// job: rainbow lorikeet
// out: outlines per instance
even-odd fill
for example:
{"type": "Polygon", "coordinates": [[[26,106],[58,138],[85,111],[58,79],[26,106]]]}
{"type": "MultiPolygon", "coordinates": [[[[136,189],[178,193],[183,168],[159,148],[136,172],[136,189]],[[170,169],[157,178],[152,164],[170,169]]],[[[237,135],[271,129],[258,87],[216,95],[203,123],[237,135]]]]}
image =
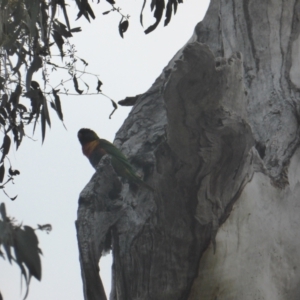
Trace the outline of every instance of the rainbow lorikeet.
{"type": "Polygon", "coordinates": [[[83,128],[78,131],[78,139],[82,146],[82,150],[83,154],[87,157],[94,168],[96,167],[103,156],[107,154],[111,155],[111,162],[114,169],[117,174],[123,178],[127,179],[131,183],[141,186],[143,186],[153,191],[153,188],[148,185],[137,175],[125,156],[118,148],[108,141],[104,139],[100,139],[96,133],[89,129],[83,128]]]}

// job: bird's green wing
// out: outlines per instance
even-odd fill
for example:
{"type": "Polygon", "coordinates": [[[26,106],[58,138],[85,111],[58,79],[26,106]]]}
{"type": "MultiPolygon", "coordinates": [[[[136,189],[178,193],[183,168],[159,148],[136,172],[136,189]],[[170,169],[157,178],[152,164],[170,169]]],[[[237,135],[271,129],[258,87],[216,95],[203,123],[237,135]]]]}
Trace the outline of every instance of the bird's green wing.
{"type": "Polygon", "coordinates": [[[132,166],[130,164],[124,154],[114,145],[108,141],[104,139],[100,139],[100,147],[102,148],[109,154],[114,158],[121,162],[124,166],[125,167],[130,170],[133,170],[132,166]]]}
{"type": "Polygon", "coordinates": [[[117,174],[122,177],[125,178],[131,182],[145,187],[152,191],[154,191],[154,189],[143,181],[135,172],[133,168],[123,153],[115,146],[111,143],[106,140],[102,139],[100,139],[100,143],[99,144],[100,148],[104,149],[112,158],[112,164],[117,174]]]}

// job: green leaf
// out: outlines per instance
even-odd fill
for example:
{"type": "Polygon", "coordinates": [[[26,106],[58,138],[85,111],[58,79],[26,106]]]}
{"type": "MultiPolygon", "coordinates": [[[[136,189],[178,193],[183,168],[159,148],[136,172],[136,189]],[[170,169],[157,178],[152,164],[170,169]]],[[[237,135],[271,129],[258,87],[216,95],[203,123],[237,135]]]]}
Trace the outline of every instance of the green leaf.
{"type": "Polygon", "coordinates": [[[2,162],[2,165],[0,167],[0,183],[2,183],[4,178],[5,170],[4,164],[2,162]]]}
{"type": "MultiPolygon", "coordinates": [[[[169,0],[166,7],[166,20],[165,18],[164,26],[167,26],[171,19],[172,11],[172,1],[175,1],[173,0],[169,0]]],[[[178,0],[175,0],[176,4],[177,3],[176,1],[178,0]]]]}
{"type": "Polygon", "coordinates": [[[5,107],[8,101],[8,95],[7,94],[3,94],[2,96],[1,107],[5,107]]]}
{"type": "Polygon", "coordinates": [[[57,93],[60,90],[54,90],[53,88],[52,92],[54,97],[55,103],[55,109],[61,121],[63,121],[63,115],[61,105],[60,98],[57,93]]]}
{"type": "Polygon", "coordinates": [[[0,212],[2,220],[4,220],[5,221],[7,217],[5,205],[5,203],[1,203],[0,206],[0,212]]]}
{"type": "Polygon", "coordinates": [[[10,166],[9,171],[9,175],[11,176],[15,176],[20,174],[21,173],[17,170],[13,170],[10,166]]]}
{"type": "Polygon", "coordinates": [[[140,22],[143,27],[143,12],[146,2],[146,0],[144,0],[142,8],[140,15],[140,22]]]}
{"type": "Polygon", "coordinates": [[[81,32],[82,31],[81,27],[76,27],[74,28],[73,28],[69,31],[72,32],[81,32]]]}
{"type": "Polygon", "coordinates": [[[41,279],[41,262],[39,254],[38,239],[33,229],[28,226],[24,226],[24,230],[18,227],[15,231],[15,253],[17,261],[20,267],[24,262],[29,272],[29,274],[33,276],[40,281],[41,279]]]}
{"type": "MultiPolygon", "coordinates": [[[[5,157],[8,153],[10,148],[11,140],[9,136],[7,135],[5,135],[3,141],[3,143],[1,149],[3,149],[2,152],[2,157],[0,162],[4,162],[3,161],[5,157]]],[[[4,169],[4,166],[3,167],[4,169]]]]}
{"type": "Polygon", "coordinates": [[[51,123],[48,109],[47,101],[45,97],[43,97],[43,112],[45,116],[45,118],[49,126],[50,127],[51,127],[51,123]]]}
{"type": "Polygon", "coordinates": [[[48,11],[48,6],[45,2],[45,0],[41,0],[40,12],[40,16],[41,22],[39,23],[41,28],[41,37],[44,43],[44,45],[47,45],[48,41],[47,40],[47,31],[48,27],[47,22],[49,17],[48,16],[47,9],[48,11]]]}
{"type": "Polygon", "coordinates": [[[156,19],[155,23],[147,28],[145,31],[146,35],[147,34],[153,31],[158,25],[162,17],[165,6],[165,4],[164,0],[152,0],[151,5],[151,9],[152,11],[155,7],[154,16],[156,19]]]}
{"type": "Polygon", "coordinates": [[[5,79],[4,78],[0,76],[0,90],[4,91],[4,87],[5,79]]]}
{"type": "Polygon", "coordinates": [[[101,87],[103,83],[98,79],[97,86],[96,90],[98,91],[96,92],[101,92],[101,87]]]}
{"type": "Polygon", "coordinates": [[[63,0],[58,1],[56,2],[62,7],[60,8],[64,11],[63,12],[67,26],[69,31],[70,31],[70,26],[68,17],[67,12],[65,5],[65,1],[63,0]]]}
{"type": "Polygon", "coordinates": [[[52,35],[54,40],[56,44],[59,49],[61,56],[62,59],[64,55],[63,51],[63,48],[64,40],[59,32],[55,30],[54,29],[52,35]]]}
{"type": "Polygon", "coordinates": [[[19,102],[19,97],[20,97],[22,92],[22,88],[21,85],[17,84],[17,85],[14,92],[12,92],[10,98],[9,102],[13,104],[14,108],[19,102]]]}
{"type": "MultiPolygon", "coordinates": [[[[39,110],[35,113],[36,115],[34,125],[33,132],[34,134],[36,127],[36,125],[38,121],[40,114],[40,110],[39,110]]],[[[29,125],[29,122],[28,123],[29,125]]]]}
{"type": "Polygon", "coordinates": [[[0,207],[0,211],[2,219],[1,221],[0,219],[0,245],[2,244],[6,253],[6,255],[10,263],[12,263],[11,262],[13,258],[11,254],[11,248],[13,245],[13,227],[10,221],[7,216],[6,212],[5,205],[4,203],[1,203],[0,207]]]}
{"type": "Polygon", "coordinates": [[[16,144],[16,149],[17,147],[17,150],[20,145],[22,141],[22,139],[24,135],[23,123],[22,122],[22,126],[21,124],[13,128],[12,131],[14,136],[14,140],[16,144]]]}
{"type": "Polygon", "coordinates": [[[3,246],[7,257],[11,265],[13,258],[13,257],[11,253],[11,245],[10,245],[6,243],[3,245],[3,246]]]}
{"type": "Polygon", "coordinates": [[[46,131],[46,122],[44,113],[42,110],[41,117],[41,123],[42,139],[42,143],[44,142],[46,131]]]}
{"type": "Polygon", "coordinates": [[[55,22],[53,24],[53,29],[56,31],[62,36],[66,38],[72,37],[72,35],[70,31],[68,31],[67,26],[66,26],[62,23],[57,20],[55,20],[55,22]]]}
{"type": "Polygon", "coordinates": [[[123,33],[127,31],[129,25],[129,21],[127,20],[126,20],[122,22],[122,18],[119,24],[119,32],[121,37],[123,38],[123,33]]]}
{"type": "Polygon", "coordinates": [[[25,0],[26,7],[28,12],[29,19],[27,25],[30,31],[30,35],[33,37],[36,37],[38,33],[38,31],[36,27],[37,18],[39,14],[39,0],[25,0]]]}
{"type": "Polygon", "coordinates": [[[109,119],[111,119],[111,117],[114,113],[118,107],[116,103],[114,103],[116,102],[111,99],[112,104],[114,108],[110,115],[109,114],[109,119]]]}
{"type": "Polygon", "coordinates": [[[19,125],[17,126],[19,134],[19,141],[17,147],[18,149],[18,147],[21,143],[24,136],[25,136],[24,125],[22,121],[21,121],[19,125]]]}
{"type": "Polygon", "coordinates": [[[88,66],[88,64],[84,59],[80,58],[79,58],[83,63],[85,66],[88,66]]]}
{"type": "Polygon", "coordinates": [[[52,225],[50,224],[45,224],[41,225],[37,224],[39,230],[44,231],[48,232],[47,233],[47,234],[51,232],[52,230],[52,225]]]}
{"type": "Polygon", "coordinates": [[[4,118],[5,119],[9,118],[8,117],[6,110],[2,108],[0,108],[0,113],[4,118]]]}
{"type": "Polygon", "coordinates": [[[6,125],[4,124],[6,124],[4,119],[3,119],[1,115],[0,116],[0,124],[4,126],[6,125]]]}
{"type": "Polygon", "coordinates": [[[92,9],[87,0],[82,1],[76,0],[77,6],[78,4],[79,12],[77,15],[77,19],[76,20],[80,18],[83,14],[84,15],[86,19],[90,22],[89,18],[89,14],[94,20],[95,18],[95,16],[92,9]]]}
{"type": "Polygon", "coordinates": [[[75,90],[77,93],[82,94],[83,92],[83,90],[80,90],[78,84],[78,82],[75,74],[73,77],[73,82],[75,90]]]}

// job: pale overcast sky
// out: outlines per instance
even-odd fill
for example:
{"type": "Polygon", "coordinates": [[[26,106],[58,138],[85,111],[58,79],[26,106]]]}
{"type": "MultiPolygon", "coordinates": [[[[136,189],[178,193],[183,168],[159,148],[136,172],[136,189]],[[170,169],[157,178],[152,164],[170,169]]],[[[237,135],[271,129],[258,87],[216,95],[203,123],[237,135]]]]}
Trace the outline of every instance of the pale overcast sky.
{"type": "MultiPolygon", "coordinates": [[[[34,137],[36,141],[25,138],[19,150],[11,150],[10,157],[14,168],[20,169],[21,175],[15,179],[15,185],[8,186],[7,191],[11,196],[18,194],[18,198],[12,203],[3,193],[0,198],[0,202],[5,202],[8,214],[24,224],[35,228],[37,224],[52,223],[53,231],[48,235],[43,232],[37,232],[42,252],[42,282],[32,278],[28,300],[44,300],[63,299],[82,300],[83,296],[75,227],[74,223],[77,217],[78,196],[93,174],[94,170],[82,153],[77,137],[77,131],[83,127],[94,129],[100,137],[113,141],[115,134],[131,109],[120,107],[109,121],[108,117],[112,110],[111,102],[101,95],[94,96],[61,96],[66,131],[51,108],[52,129],[47,131],[46,139],[42,147],[39,128],[34,137]]],[[[98,6],[95,2],[92,6],[97,18],[89,23],[83,18],[75,22],[75,17],[70,18],[71,27],[82,27],[83,31],[69,40],[76,45],[77,54],[89,63],[87,71],[99,75],[103,84],[102,91],[116,101],[145,92],[152,84],[173,56],[191,37],[195,26],[204,17],[209,0],[186,0],[179,5],[177,13],[168,26],[163,28],[163,20],[154,32],[145,35],[139,21],[139,14],[143,1],[131,0],[116,1],[124,13],[131,15],[129,28],[123,39],[119,36],[118,25],[120,18],[116,12],[103,16],[102,12],[110,8],[103,0],[98,6]]],[[[24,294],[25,286],[21,287],[20,272],[17,266],[10,266],[8,261],[0,258],[0,290],[5,300],[19,300],[24,294]]],[[[108,294],[110,289],[110,275],[111,255],[101,258],[101,275],[108,294]]],[[[86,76],[85,78],[91,90],[95,89],[95,78],[86,76]]],[[[151,25],[150,20],[145,18],[145,27],[151,25]]],[[[57,73],[52,76],[52,81],[59,77],[57,73]]],[[[150,0],[144,10],[149,10],[150,0]]],[[[63,20],[62,13],[58,16],[63,20]]],[[[84,89],[84,84],[79,83],[84,89]]],[[[33,78],[38,81],[38,77],[33,78]]]]}

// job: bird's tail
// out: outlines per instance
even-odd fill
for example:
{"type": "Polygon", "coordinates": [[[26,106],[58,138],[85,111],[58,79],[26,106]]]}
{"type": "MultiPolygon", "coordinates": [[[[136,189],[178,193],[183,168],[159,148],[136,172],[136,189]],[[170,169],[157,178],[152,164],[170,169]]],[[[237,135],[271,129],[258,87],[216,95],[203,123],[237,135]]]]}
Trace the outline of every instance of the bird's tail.
{"type": "Polygon", "coordinates": [[[139,179],[138,184],[137,182],[138,185],[146,188],[153,192],[154,192],[154,189],[149,185],[145,182],[143,180],[139,179]]]}
{"type": "Polygon", "coordinates": [[[146,188],[151,191],[154,192],[154,189],[140,178],[137,174],[131,174],[131,181],[138,186],[146,188]]]}

